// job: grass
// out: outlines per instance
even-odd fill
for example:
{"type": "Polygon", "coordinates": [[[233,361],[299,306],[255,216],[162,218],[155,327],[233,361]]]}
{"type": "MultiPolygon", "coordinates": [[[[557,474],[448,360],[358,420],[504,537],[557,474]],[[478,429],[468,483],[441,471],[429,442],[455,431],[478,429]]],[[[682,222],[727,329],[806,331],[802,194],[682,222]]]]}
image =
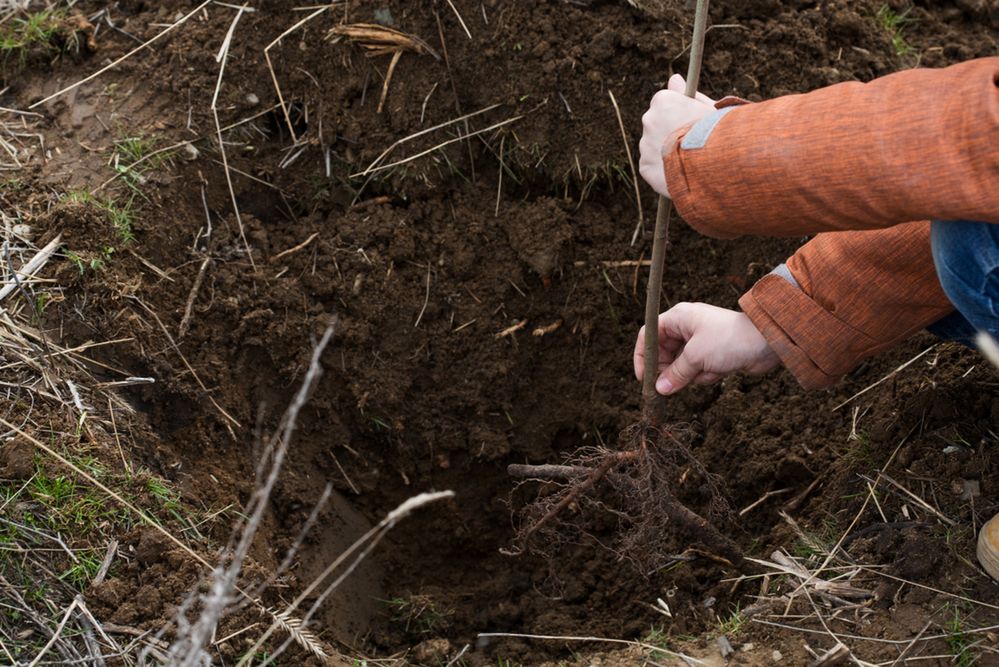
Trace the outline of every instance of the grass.
{"type": "Polygon", "coordinates": [[[851,444],[847,445],[845,452],[846,457],[856,465],[866,469],[875,469],[880,468],[881,464],[878,455],[878,449],[873,442],[869,434],[864,431],[859,431],[850,439],[851,444]]]}
{"type": "Polygon", "coordinates": [[[397,597],[382,601],[392,610],[392,621],[403,624],[406,632],[424,636],[438,636],[450,626],[450,620],[455,612],[442,606],[427,595],[412,595],[407,597],[397,597]]]}
{"type": "MultiPolygon", "coordinates": [[[[670,650],[670,635],[664,628],[657,626],[652,626],[649,631],[645,636],[642,641],[646,644],[668,650],[670,650]]],[[[668,659],[669,655],[664,652],[652,651],[650,657],[654,660],[663,660],[668,659]]]]}
{"type": "Polygon", "coordinates": [[[35,50],[47,55],[55,55],[68,50],[76,50],[78,46],[75,39],[75,33],[67,28],[65,11],[45,9],[14,18],[0,30],[0,51],[4,65],[15,59],[17,69],[23,68],[27,63],[29,54],[35,50]]]}
{"type": "Polygon", "coordinates": [[[673,641],[696,641],[697,637],[690,635],[671,635],[663,626],[652,626],[649,631],[642,639],[642,643],[663,649],[663,652],[651,650],[649,658],[658,661],[668,661],[672,658],[671,654],[664,651],[674,651],[672,644],[673,641]]]}
{"type": "Polygon", "coordinates": [[[914,52],[914,48],[905,40],[904,33],[906,25],[916,21],[910,16],[911,6],[898,13],[885,3],[879,9],[876,15],[876,19],[879,25],[890,37],[894,51],[899,56],[905,56],[914,52]]]}
{"type": "MultiPolygon", "coordinates": [[[[125,199],[112,196],[102,197],[85,190],[74,190],[65,194],[61,201],[72,202],[95,208],[107,219],[115,233],[116,243],[127,245],[135,242],[135,227],[136,221],[135,206],[137,196],[148,200],[141,188],[146,182],[145,173],[168,162],[172,156],[171,152],[154,154],[157,138],[129,137],[116,142],[111,161],[114,170],[121,175],[121,179],[130,191],[125,199]],[[133,166],[136,161],[148,158],[141,166],[133,166]]],[[[81,275],[89,270],[96,272],[103,270],[113,258],[117,250],[114,245],[105,245],[96,253],[83,253],[70,250],[65,251],[66,256],[76,267],[81,275]]]]}
{"type": "Polygon", "coordinates": [[[112,247],[105,247],[99,254],[88,256],[87,258],[71,250],[66,250],[65,255],[68,260],[75,265],[80,274],[84,275],[88,269],[94,272],[102,271],[113,256],[115,249],[112,247]]]}
{"type": "Polygon", "coordinates": [[[977,657],[972,652],[973,641],[969,635],[965,633],[964,622],[958,609],[954,609],[954,617],[945,623],[944,627],[948,635],[946,639],[947,644],[953,656],[953,664],[959,667],[973,667],[977,662],[977,657]]]}
{"type": "Polygon", "coordinates": [[[148,199],[141,189],[147,182],[146,174],[171,162],[175,155],[175,151],[156,152],[161,139],[154,135],[147,137],[136,136],[123,138],[115,142],[114,149],[111,159],[111,165],[115,172],[119,174],[123,182],[132,190],[133,194],[148,199]]]}
{"type": "Polygon", "coordinates": [[[717,630],[717,635],[733,636],[737,635],[742,629],[746,622],[746,618],[741,613],[739,606],[737,605],[734,611],[727,617],[723,619],[719,619],[717,630]]]}
{"type": "Polygon", "coordinates": [[[87,549],[76,553],[76,562],[58,577],[80,591],[84,591],[94,579],[99,571],[103,561],[103,556],[95,549],[87,549]]]}
{"type": "Polygon", "coordinates": [[[809,558],[824,557],[829,551],[830,547],[835,543],[840,533],[836,521],[826,518],[820,531],[809,531],[800,536],[792,546],[791,551],[793,556],[801,558],[809,558]]]}
{"type": "Polygon", "coordinates": [[[79,484],[73,476],[49,473],[40,464],[36,464],[36,471],[25,492],[29,500],[38,512],[24,515],[23,519],[27,524],[61,534],[89,537],[109,526],[115,526],[126,529],[133,523],[126,512],[109,503],[104,496],[88,486],[79,484]]]}
{"type": "Polygon", "coordinates": [[[111,197],[101,198],[85,190],[72,190],[64,196],[63,201],[75,202],[95,207],[103,212],[114,229],[120,242],[125,244],[135,241],[134,229],[135,219],[133,209],[135,195],[130,196],[124,204],[111,197]]]}
{"type": "MultiPolygon", "coordinates": [[[[127,245],[135,241],[134,225],[135,219],[133,210],[134,194],[123,204],[111,197],[105,198],[98,197],[85,190],[77,190],[67,193],[61,201],[72,202],[95,208],[107,219],[114,231],[114,235],[120,245],[127,245]]],[[[64,251],[67,259],[74,264],[81,275],[89,271],[98,272],[104,270],[113,258],[118,249],[113,245],[104,245],[99,251],[83,253],[68,249],[64,251]]]]}

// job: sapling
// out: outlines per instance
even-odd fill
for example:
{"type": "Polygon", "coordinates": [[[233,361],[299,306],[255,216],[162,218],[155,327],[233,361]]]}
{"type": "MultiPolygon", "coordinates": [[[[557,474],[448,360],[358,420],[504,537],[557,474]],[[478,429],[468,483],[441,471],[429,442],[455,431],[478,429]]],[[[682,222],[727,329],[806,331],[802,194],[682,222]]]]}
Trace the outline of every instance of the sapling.
{"type": "MultiPolygon", "coordinates": [[[[740,568],[745,565],[739,547],[704,518],[679,501],[671,488],[682,462],[690,465],[703,480],[711,495],[713,510],[723,512],[724,506],[715,478],[703,468],[686,445],[687,430],[666,424],[666,400],[655,389],[659,356],[658,323],[661,290],[672,205],[667,198],[659,196],[645,310],[644,373],[642,392],[642,422],[622,435],[626,447],[617,451],[594,447],[581,449],[572,456],[569,465],[511,465],[507,470],[512,476],[556,484],[556,490],[540,497],[522,510],[523,521],[516,545],[505,553],[517,555],[529,549],[539,550],[537,542],[556,544],[563,540],[568,523],[560,518],[570,509],[584,522],[588,519],[585,510],[605,510],[619,523],[629,524],[619,540],[620,553],[642,566],[646,571],[660,568],[680,558],[662,550],[663,523],[671,522],[685,530],[709,550],[709,555],[740,568]],[[593,493],[599,484],[604,495],[597,499],[593,493]],[[621,505],[625,510],[614,509],[610,503],[621,505]]],[[[698,0],[685,94],[694,98],[698,86],[706,25],[708,0],[698,0]]]]}

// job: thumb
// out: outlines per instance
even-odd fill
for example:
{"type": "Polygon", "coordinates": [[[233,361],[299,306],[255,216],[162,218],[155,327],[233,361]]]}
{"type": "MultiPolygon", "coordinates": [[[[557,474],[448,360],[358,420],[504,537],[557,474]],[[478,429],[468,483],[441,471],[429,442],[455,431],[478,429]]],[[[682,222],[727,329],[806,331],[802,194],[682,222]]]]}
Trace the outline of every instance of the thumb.
{"type": "Polygon", "coordinates": [[[668,79],[667,89],[671,91],[681,93],[681,94],[685,93],[686,82],[683,76],[679,74],[674,74],[668,79]]]}
{"type": "Polygon", "coordinates": [[[656,382],[656,391],[664,396],[675,393],[687,386],[701,373],[703,364],[696,362],[686,348],[674,360],[671,364],[662,370],[656,382]]]}
{"type": "MultiPolygon", "coordinates": [[[[686,95],[686,82],[684,77],[679,74],[673,74],[668,81],[667,88],[670,91],[686,95]]],[[[700,92],[697,92],[695,96],[696,100],[706,104],[714,105],[716,101],[700,92]]]]}

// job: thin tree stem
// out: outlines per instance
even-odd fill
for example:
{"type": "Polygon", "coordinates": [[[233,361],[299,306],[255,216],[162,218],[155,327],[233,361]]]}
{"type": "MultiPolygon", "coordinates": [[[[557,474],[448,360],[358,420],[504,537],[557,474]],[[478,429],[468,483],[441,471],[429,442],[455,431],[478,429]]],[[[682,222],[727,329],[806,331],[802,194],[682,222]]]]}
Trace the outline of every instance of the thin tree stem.
{"type": "MultiPolygon", "coordinates": [[[[655,388],[659,364],[658,320],[660,309],[660,296],[666,252],[669,242],[669,224],[673,212],[672,202],[664,196],[659,196],[658,203],[645,311],[644,376],[642,389],[643,419],[648,426],[658,427],[665,422],[665,398],[658,393],[655,388]]],[[[708,10],[708,0],[698,0],[695,15],[693,40],[691,47],[685,94],[689,97],[696,96],[702,62],[708,10]]]]}

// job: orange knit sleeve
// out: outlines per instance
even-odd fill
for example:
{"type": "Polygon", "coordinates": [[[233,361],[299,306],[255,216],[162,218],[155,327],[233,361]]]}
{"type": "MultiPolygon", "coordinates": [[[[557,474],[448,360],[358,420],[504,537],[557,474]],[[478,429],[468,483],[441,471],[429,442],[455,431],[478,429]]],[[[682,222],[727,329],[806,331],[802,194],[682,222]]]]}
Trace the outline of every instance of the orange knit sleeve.
{"type": "Polygon", "coordinates": [[[903,71],[868,83],[846,82],[811,92],[717,111],[682,134],[664,156],[669,191],[679,212],[690,225],[707,235],[726,238],[747,234],[787,236],[836,230],[881,228],[920,219],[965,219],[999,223],[999,57],[990,57],[935,70],[923,69],[903,71]]]}

